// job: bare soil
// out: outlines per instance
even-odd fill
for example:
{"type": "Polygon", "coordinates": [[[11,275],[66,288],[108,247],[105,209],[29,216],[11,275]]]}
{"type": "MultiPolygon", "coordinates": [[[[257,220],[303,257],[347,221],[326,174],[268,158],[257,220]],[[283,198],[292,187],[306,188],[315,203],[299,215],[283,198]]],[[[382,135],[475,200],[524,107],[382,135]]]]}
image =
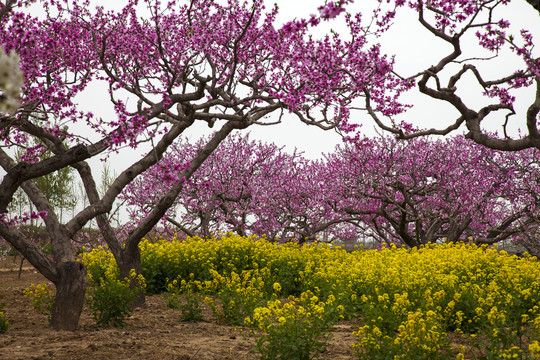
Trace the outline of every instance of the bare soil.
{"type": "MultiPolygon", "coordinates": [[[[6,303],[4,311],[10,324],[8,331],[0,335],[0,359],[12,360],[19,359],[77,359],[114,360],[118,359],[237,360],[248,360],[260,358],[256,352],[251,351],[255,344],[245,328],[243,333],[232,326],[217,323],[208,309],[204,309],[204,322],[180,322],[180,311],[164,307],[162,295],[148,296],[146,306],[134,310],[127,322],[127,326],[123,328],[106,328],[97,326],[89,309],[85,307],[77,330],[73,332],[61,331],[53,331],[48,325],[46,316],[34,311],[30,302],[23,295],[23,290],[33,284],[47,283],[46,279],[25,262],[19,280],[18,276],[20,261],[10,258],[0,261],[0,303],[6,303]]],[[[320,355],[320,359],[351,359],[355,356],[350,345],[355,342],[355,336],[351,333],[359,327],[357,323],[349,321],[335,325],[332,338],[325,352],[320,355]]]]}

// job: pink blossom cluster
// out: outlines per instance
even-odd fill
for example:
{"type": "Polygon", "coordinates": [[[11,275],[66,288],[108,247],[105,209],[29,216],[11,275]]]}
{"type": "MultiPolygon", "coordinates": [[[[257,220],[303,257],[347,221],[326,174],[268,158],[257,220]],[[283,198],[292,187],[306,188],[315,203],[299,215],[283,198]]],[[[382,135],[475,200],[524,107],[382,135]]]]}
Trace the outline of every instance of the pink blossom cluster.
{"type": "Polygon", "coordinates": [[[48,213],[45,211],[33,211],[29,212],[24,212],[20,215],[15,215],[11,216],[6,213],[0,213],[0,222],[6,225],[11,226],[18,226],[26,223],[31,220],[35,220],[42,219],[46,217],[48,213]]]}
{"type": "MultiPolygon", "coordinates": [[[[107,141],[103,144],[112,149],[125,145],[136,147],[139,142],[162,131],[158,129],[166,120],[158,118],[158,114],[171,120],[178,117],[177,107],[186,92],[202,84],[207,101],[196,105],[195,111],[206,109],[229,111],[233,105],[254,107],[248,115],[254,119],[269,108],[285,108],[305,122],[327,126],[343,126],[343,130],[353,130],[348,119],[352,100],[363,95],[363,89],[369,87],[373,93],[372,97],[378,108],[389,114],[396,114],[404,109],[396,97],[410,85],[392,74],[393,61],[380,52],[378,47],[370,45],[364,35],[357,35],[348,41],[342,41],[335,33],[317,41],[307,37],[305,26],[286,26],[276,30],[274,24],[277,8],[266,12],[261,0],[256,0],[250,5],[230,0],[221,5],[214,2],[196,1],[189,4],[174,0],[166,6],[155,0],[147,3],[153,14],[145,19],[139,15],[136,2],[129,3],[122,11],[115,13],[99,8],[93,10],[89,2],[51,0],[42,2],[49,14],[47,20],[40,20],[22,12],[14,12],[0,34],[0,41],[7,51],[17,51],[26,82],[23,88],[23,103],[39,105],[39,111],[56,115],[40,117],[41,124],[53,133],[57,123],[85,123],[107,141]],[[80,111],[73,100],[76,95],[81,94],[93,80],[107,81],[117,118],[102,119],[91,112],[80,111]],[[126,90],[138,99],[137,105],[127,103],[121,96],[126,90]],[[223,95],[216,89],[224,89],[227,97],[217,100],[223,95]]],[[[350,1],[337,1],[320,7],[321,19],[337,16],[350,1]]],[[[348,16],[346,21],[351,32],[357,33],[363,29],[360,16],[348,16]]],[[[69,141],[80,142],[90,137],[81,137],[73,133],[69,141]]],[[[17,136],[18,128],[10,129],[10,135],[17,136]]]]}

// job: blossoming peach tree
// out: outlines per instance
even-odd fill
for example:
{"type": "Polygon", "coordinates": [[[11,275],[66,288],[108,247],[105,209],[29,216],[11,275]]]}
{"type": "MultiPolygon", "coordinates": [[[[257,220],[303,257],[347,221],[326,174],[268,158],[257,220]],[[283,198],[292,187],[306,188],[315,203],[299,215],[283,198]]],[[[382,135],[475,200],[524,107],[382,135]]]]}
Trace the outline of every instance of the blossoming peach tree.
{"type": "Polygon", "coordinates": [[[92,7],[91,1],[45,0],[37,3],[45,10],[46,17],[36,18],[25,6],[30,2],[4,3],[0,41],[7,54],[18,53],[24,78],[18,111],[0,115],[1,138],[0,165],[6,172],[0,184],[0,235],[56,286],[56,297],[51,322],[54,329],[75,329],[83,306],[86,283],[86,269],[76,259],[71,240],[90,220],[95,219],[120,268],[121,276],[126,277],[130,269],[140,270],[139,241],[161,219],[183,188],[186,181],[226,137],[235,129],[243,129],[255,124],[283,122],[285,118],[294,117],[307,124],[342,131],[351,131],[355,127],[349,120],[350,105],[370,88],[371,99],[381,111],[396,113],[402,109],[396,96],[410,85],[392,74],[392,59],[382,55],[377,45],[370,45],[360,15],[346,17],[347,27],[355,35],[346,41],[334,34],[317,39],[309,36],[309,28],[336,14],[333,3],[321,8],[321,14],[300,27],[296,22],[276,26],[277,7],[266,9],[260,0],[245,2],[231,0],[221,3],[205,1],[128,1],[119,12],[92,7]],[[121,246],[106,216],[118,195],[140,174],[159,161],[165,151],[192,125],[203,122],[218,130],[182,167],[174,169],[174,176],[180,180],[167,189],[148,213],[130,232],[121,246]],[[90,204],[63,223],[32,180],[68,166],[74,167],[83,185],[90,204]],[[24,238],[18,227],[26,219],[10,217],[7,208],[17,188],[22,188],[38,211],[26,216],[42,218],[51,239],[52,259],[24,238]],[[150,149],[117,176],[104,194],[100,197],[88,159],[112,156],[123,147],[143,149],[142,144],[151,144],[150,149]],[[115,116],[100,117],[98,108],[88,111],[76,103],[92,82],[106,83],[115,116]],[[23,149],[23,157],[15,158],[14,149],[23,149]],[[50,151],[51,157],[37,159],[44,151],[50,151]]]}
{"type": "MultiPolygon", "coordinates": [[[[321,191],[320,183],[334,183],[330,178],[323,178],[324,163],[309,161],[299,153],[289,154],[273,144],[250,140],[248,135],[235,134],[222,142],[184,186],[174,204],[163,218],[165,227],[172,227],[171,231],[204,237],[221,232],[234,232],[242,236],[253,235],[265,236],[270,240],[289,241],[293,239],[302,242],[315,239],[319,233],[344,219],[337,219],[329,206],[324,206],[325,199],[330,197],[332,193],[321,191]]],[[[203,139],[194,144],[187,142],[172,145],[170,151],[157,163],[129,185],[121,195],[130,211],[131,216],[135,224],[150,211],[171,182],[180,181],[171,178],[169,169],[182,166],[192,154],[205,143],[203,139]]]]}
{"type": "Polygon", "coordinates": [[[518,152],[506,152],[490,149],[462,137],[454,137],[441,140],[415,139],[405,142],[390,138],[372,139],[366,138],[349,146],[340,147],[335,153],[328,156],[327,166],[334,174],[333,193],[337,211],[341,217],[353,217],[360,231],[368,232],[374,238],[387,243],[399,243],[412,247],[444,240],[451,242],[472,239],[478,243],[494,243],[507,239],[512,239],[523,244],[524,236],[531,234],[533,221],[538,215],[538,200],[533,188],[537,187],[540,174],[532,164],[536,163],[539,155],[537,149],[529,149],[518,152]]]}
{"type": "Polygon", "coordinates": [[[236,130],[259,124],[279,123],[294,117],[307,124],[340,131],[355,139],[356,124],[349,120],[358,99],[364,99],[365,109],[381,127],[404,138],[431,133],[445,134],[464,123],[469,130],[469,138],[492,147],[514,150],[538,146],[537,115],[537,98],[526,115],[528,134],[520,139],[498,139],[481,130],[480,124],[490,113],[513,113],[511,89],[538,84],[538,62],[532,56],[532,37],[524,30],[518,40],[504,33],[509,23],[492,15],[494,7],[504,6],[507,1],[496,2],[481,0],[412,2],[401,0],[380,4],[391,8],[374,13],[375,21],[363,22],[361,14],[342,14],[349,1],[328,2],[319,8],[320,14],[289,22],[280,27],[276,22],[277,7],[266,9],[261,0],[212,2],[194,0],[188,1],[128,0],[119,12],[92,7],[91,1],[48,0],[8,2],[2,2],[0,41],[7,55],[17,52],[24,80],[18,110],[0,114],[0,165],[6,173],[0,184],[0,235],[56,286],[56,299],[51,321],[54,329],[75,329],[82,309],[86,284],[86,269],[76,259],[71,240],[90,220],[95,219],[119,266],[122,278],[132,269],[140,271],[139,241],[167,213],[192,176],[224,139],[236,130]],[[186,162],[167,170],[174,179],[132,228],[121,245],[106,216],[122,191],[147,169],[158,163],[170,146],[181,138],[184,131],[198,122],[218,129],[186,162]],[[435,36],[451,45],[453,51],[428,70],[409,78],[396,76],[393,59],[382,54],[379,45],[373,42],[406,4],[418,11],[420,23],[435,36]],[[461,60],[461,42],[465,34],[476,30],[481,46],[495,52],[502,46],[510,46],[523,61],[523,69],[512,69],[511,74],[495,80],[484,80],[477,67],[468,62],[442,86],[442,72],[450,63],[461,60]],[[400,124],[396,117],[407,108],[399,102],[399,94],[413,86],[417,78],[420,92],[451,103],[461,113],[454,125],[442,130],[416,130],[409,124],[400,124]],[[63,223],[33,180],[68,166],[76,169],[90,204],[63,223]],[[132,147],[145,152],[117,176],[104,194],[99,193],[88,160],[112,156],[121,149],[132,147]],[[477,110],[470,109],[455,92],[461,80],[470,71],[485,89],[484,97],[495,99],[493,103],[477,110]],[[52,259],[24,238],[17,226],[32,217],[42,218],[51,239],[52,259]],[[85,91],[95,82],[106,84],[115,116],[98,114],[100,109],[85,110],[76,100],[88,95],[85,91]],[[7,208],[19,187],[27,194],[38,211],[18,218],[9,216],[7,208]],[[310,28],[339,15],[351,33],[343,36],[333,33],[320,38],[310,36],[310,28]],[[36,2],[45,10],[45,17],[35,17],[24,6],[36,2]],[[23,150],[21,157],[15,157],[15,149],[23,150]],[[39,156],[47,151],[52,154],[44,159],[39,156]]]}
{"type": "MultiPolygon", "coordinates": [[[[540,176],[537,166],[538,150],[530,149],[514,152],[505,152],[487,148],[461,136],[436,141],[422,138],[405,142],[390,138],[370,138],[340,146],[322,160],[307,160],[300,154],[289,155],[274,145],[249,140],[247,136],[235,135],[225,140],[190,179],[164,218],[166,225],[173,225],[173,231],[205,237],[223,231],[246,235],[266,236],[270,240],[287,241],[338,240],[344,242],[361,239],[382,243],[399,243],[409,248],[444,240],[453,242],[471,239],[479,243],[495,243],[509,238],[537,253],[526,238],[533,238],[539,203],[536,194],[540,176]]],[[[182,166],[188,156],[204,143],[173,145],[174,150],[129,185],[121,196],[126,199],[135,223],[150,210],[171,181],[169,169],[182,166]]]]}

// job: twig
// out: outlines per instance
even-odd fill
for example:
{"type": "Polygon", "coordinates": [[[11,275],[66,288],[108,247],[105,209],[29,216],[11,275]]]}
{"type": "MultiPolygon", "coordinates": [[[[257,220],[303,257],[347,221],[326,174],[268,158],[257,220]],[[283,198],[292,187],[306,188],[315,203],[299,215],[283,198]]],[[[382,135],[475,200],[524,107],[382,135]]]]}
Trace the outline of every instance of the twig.
{"type": "Polygon", "coordinates": [[[189,360],[193,360],[194,358],[200,350],[202,348],[202,344],[197,350],[190,358],[189,360]]]}

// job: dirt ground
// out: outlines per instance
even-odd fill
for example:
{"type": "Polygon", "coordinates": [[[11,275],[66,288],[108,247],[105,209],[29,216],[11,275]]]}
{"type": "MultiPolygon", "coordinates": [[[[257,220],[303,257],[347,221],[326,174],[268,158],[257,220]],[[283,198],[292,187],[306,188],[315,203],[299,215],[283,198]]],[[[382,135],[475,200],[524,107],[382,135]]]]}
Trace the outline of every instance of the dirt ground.
{"type": "MultiPolygon", "coordinates": [[[[4,311],[10,324],[8,331],[0,335],[0,359],[12,360],[19,359],[102,359],[113,360],[120,359],[235,360],[258,359],[258,353],[251,351],[255,342],[231,326],[218,324],[208,309],[204,311],[204,322],[180,322],[180,311],[166,308],[161,295],[147,296],[147,305],[134,311],[127,321],[127,328],[106,328],[96,326],[89,309],[85,308],[81,317],[78,330],[74,332],[54,331],[48,326],[46,317],[34,311],[31,304],[23,295],[23,290],[31,284],[46,283],[45,279],[25,262],[20,280],[18,278],[19,262],[9,258],[0,262],[0,303],[6,303],[4,311]]],[[[320,355],[320,359],[352,359],[354,355],[350,345],[356,340],[352,332],[356,330],[358,325],[353,322],[341,322],[334,327],[333,336],[325,352],[320,355]]]]}

